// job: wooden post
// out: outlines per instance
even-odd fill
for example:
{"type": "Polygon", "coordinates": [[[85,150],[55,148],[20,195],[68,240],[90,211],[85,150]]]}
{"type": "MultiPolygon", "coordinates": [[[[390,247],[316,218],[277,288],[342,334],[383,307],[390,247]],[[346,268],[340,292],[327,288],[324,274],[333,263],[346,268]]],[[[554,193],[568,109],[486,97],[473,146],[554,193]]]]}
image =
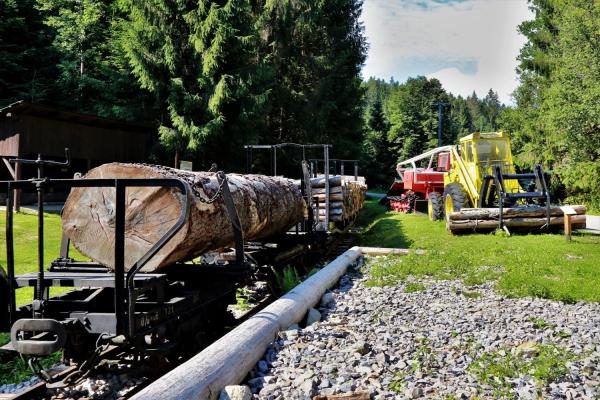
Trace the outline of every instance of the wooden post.
{"type": "Polygon", "coordinates": [[[571,216],[567,214],[565,214],[564,219],[564,231],[565,237],[567,241],[571,241],[572,226],[571,225],[571,216]]]}
{"type": "Polygon", "coordinates": [[[565,238],[567,241],[571,241],[572,229],[572,216],[577,214],[576,210],[573,207],[569,206],[562,206],[561,209],[563,212],[564,228],[564,232],[565,238]]]}
{"type": "MultiPolygon", "coordinates": [[[[20,163],[16,162],[14,169],[6,157],[2,157],[2,160],[4,163],[13,179],[14,180],[20,180],[21,176],[21,170],[20,163]]],[[[14,192],[14,196],[13,207],[15,212],[19,212],[20,208],[21,189],[15,189],[14,192]]]]}

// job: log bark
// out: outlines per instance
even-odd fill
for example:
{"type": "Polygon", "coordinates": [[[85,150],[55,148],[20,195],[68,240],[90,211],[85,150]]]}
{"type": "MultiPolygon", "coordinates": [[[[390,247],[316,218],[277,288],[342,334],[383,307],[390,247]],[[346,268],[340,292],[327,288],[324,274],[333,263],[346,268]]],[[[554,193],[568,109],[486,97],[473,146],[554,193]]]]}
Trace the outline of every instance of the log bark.
{"type": "MultiPolygon", "coordinates": [[[[316,188],[324,188],[325,186],[325,178],[326,177],[322,176],[321,177],[311,178],[310,183],[311,183],[311,187],[316,188]]],[[[329,177],[329,181],[330,187],[339,186],[341,186],[342,182],[342,177],[339,175],[333,175],[329,177]]]]}
{"type": "MultiPolygon", "coordinates": [[[[343,201],[345,196],[341,193],[334,193],[329,196],[330,201],[343,201]]],[[[320,206],[325,204],[325,200],[326,198],[325,194],[320,194],[318,195],[314,195],[313,198],[315,198],[319,200],[319,202],[320,206]]]]}
{"type": "MultiPolygon", "coordinates": [[[[205,172],[190,172],[164,167],[136,164],[110,163],[93,169],[83,178],[179,178],[193,184],[198,196],[190,190],[189,199],[191,206],[188,221],[182,228],[141,270],[149,272],[169,264],[194,258],[210,250],[216,250],[233,245],[235,236],[221,195],[210,205],[200,199],[211,199],[218,191],[219,185],[215,173],[205,172]]],[[[284,232],[303,219],[305,206],[299,187],[288,179],[255,175],[227,174],[229,186],[246,239],[253,240],[264,238],[284,232]]],[[[72,190],[65,205],[62,217],[63,230],[81,253],[109,267],[114,269],[114,238],[115,192],[113,188],[77,188],[72,190]]],[[[177,220],[183,206],[183,196],[174,189],[162,188],[128,188],[126,196],[125,268],[129,268],[157,242],[177,220]]]]}
{"type": "MultiPolygon", "coordinates": [[[[456,232],[474,230],[491,230],[499,227],[499,220],[449,220],[446,227],[452,232],[456,232]]],[[[513,218],[504,220],[504,224],[509,228],[538,228],[546,224],[546,218],[513,218]]],[[[586,220],[586,215],[572,215],[571,220],[573,229],[578,229],[585,228],[586,220]]],[[[562,226],[564,223],[564,217],[551,217],[550,222],[550,226],[562,226]]]]}
{"type": "MultiPolygon", "coordinates": [[[[330,187],[330,191],[329,189],[330,194],[337,193],[342,193],[342,187],[340,186],[333,186],[335,187],[330,187]]],[[[325,194],[325,189],[323,188],[316,188],[312,189],[312,194],[316,194],[314,195],[321,194],[325,194]]]]}
{"type": "MultiPolygon", "coordinates": [[[[464,208],[459,211],[450,214],[450,220],[474,220],[497,219],[499,218],[499,208],[464,208]]],[[[518,217],[523,218],[542,217],[546,217],[546,209],[543,207],[517,207],[515,208],[508,208],[503,210],[503,218],[508,219],[518,217]]],[[[576,206],[571,206],[578,215],[586,214],[586,207],[582,205],[574,205],[576,206]]],[[[556,206],[551,208],[551,216],[562,216],[563,212],[561,208],[556,206]]]]}

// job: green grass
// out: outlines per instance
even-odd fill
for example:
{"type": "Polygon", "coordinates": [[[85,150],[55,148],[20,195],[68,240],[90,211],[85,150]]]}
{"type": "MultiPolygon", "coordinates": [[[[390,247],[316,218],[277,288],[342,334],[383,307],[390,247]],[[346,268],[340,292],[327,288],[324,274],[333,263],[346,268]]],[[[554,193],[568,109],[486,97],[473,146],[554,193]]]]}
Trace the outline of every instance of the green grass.
{"type": "Polygon", "coordinates": [[[378,194],[386,194],[388,191],[389,187],[375,186],[377,187],[369,187],[368,192],[378,194]]]}
{"type": "Polygon", "coordinates": [[[302,280],[297,271],[293,266],[285,266],[281,272],[274,270],[275,278],[278,288],[283,295],[288,292],[294,288],[303,281],[302,280]]]}
{"type": "MultiPolygon", "coordinates": [[[[38,252],[37,247],[37,215],[18,213],[14,215],[14,230],[15,270],[16,275],[37,271],[38,252]]],[[[62,234],[60,216],[56,214],[44,214],[44,266],[48,266],[50,262],[59,256],[61,238],[62,234]]],[[[0,384],[18,383],[30,377],[32,373],[26,363],[20,357],[16,357],[11,353],[0,353],[0,384]]],[[[32,288],[17,289],[16,298],[17,304],[22,305],[32,301],[33,292],[32,288]]],[[[6,269],[6,234],[1,234],[0,239],[0,267],[6,269]]],[[[60,361],[61,353],[57,352],[51,356],[40,358],[41,365],[45,368],[52,366],[60,361]]],[[[0,333],[0,347],[10,341],[9,335],[5,333],[0,333]]],[[[5,229],[5,214],[0,212],[0,229],[3,233],[5,229]]],[[[69,290],[69,288],[52,288],[51,295],[69,290]]],[[[75,250],[71,248],[71,255],[80,260],[86,260],[75,250]]]]}
{"type": "Polygon", "coordinates": [[[7,333],[0,333],[0,347],[5,345],[6,344],[10,341],[10,335],[7,333]]]}
{"type": "Polygon", "coordinates": [[[512,235],[478,234],[454,236],[446,231],[444,222],[431,222],[425,215],[392,213],[373,201],[367,201],[359,217],[358,225],[361,229],[360,244],[367,246],[425,249],[423,254],[412,251],[408,256],[382,258],[375,262],[370,272],[372,285],[394,285],[410,275],[440,279],[462,279],[468,286],[494,280],[498,289],[506,295],[514,297],[530,296],[554,299],[570,303],[581,300],[588,301],[600,301],[600,235],[574,235],[572,241],[568,243],[561,234],[512,235]]]}
{"type": "MultiPolygon", "coordinates": [[[[21,357],[12,357],[14,358],[1,362],[0,363],[0,385],[19,383],[33,375],[26,362],[21,357]]],[[[48,368],[60,362],[62,353],[58,352],[46,357],[39,358],[40,363],[43,368],[48,368]]]]}
{"type": "Polygon", "coordinates": [[[406,293],[412,293],[425,291],[426,287],[426,286],[420,283],[411,282],[406,285],[405,290],[406,293]]]}
{"type": "MultiPolygon", "coordinates": [[[[37,243],[37,215],[18,213],[14,215],[13,224],[15,260],[15,271],[16,275],[37,271],[37,262],[38,256],[37,243]]],[[[62,233],[60,216],[56,214],[44,214],[44,265],[49,266],[50,262],[59,256],[61,237],[62,233]]],[[[33,288],[24,288],[18,290],[16,296],[17,304],[23,304],[31,302],[33,294],[33,288]]],[[[6,235],[3,233],[0,236],[0,266],[6,270],[6,235]]],[[[0,212],[0,231],[5,232],[5,214],[0,212]]],[[[81,260],[85,259],[72,248],[71,251],[72,256],[81,260]]],[[[62,292],[68,289],[62,288],[59,290],[52,290],[52,293],[62,292]]]]}
{"type": "Polygon", "coordinates": [[[544,386],[556,381],[568,373],[567,362],[574,360],[575,355],[562,348],[552,345],[538,345],[529,353],[521,353],[505,349],[498,351],[484,353],[469,365],[468,370],[477,380],[484,384],[492,386],[495,397],[504,399],[517,398],[511,391],[511,384],[509,379],[529,375],[533,377],[539,386],[544,386]]]}
{"type": "Polygon", "coordinates": [[[477,291],[462,291],[461,293],[464,297],[474,299],[479,298],[481,297],[481,293],[477,291]]]}
{"type": "Polygon", "coordinates": [[[531,317],[530,320],[533,324],[534,328],[540,330],[544,330],[548,328],[554,328],[554,325],[549,323],[545,320],[543,318],[535,317],[531,317]]]}
{"type": "Polygon", "coordinates": [[[242,311],[247,311],[251,309],[252,307],[250,303],[250,299],[251,293],[245,288],[238,288],[236,291],[236,304],[238,308],[242,311]]]}

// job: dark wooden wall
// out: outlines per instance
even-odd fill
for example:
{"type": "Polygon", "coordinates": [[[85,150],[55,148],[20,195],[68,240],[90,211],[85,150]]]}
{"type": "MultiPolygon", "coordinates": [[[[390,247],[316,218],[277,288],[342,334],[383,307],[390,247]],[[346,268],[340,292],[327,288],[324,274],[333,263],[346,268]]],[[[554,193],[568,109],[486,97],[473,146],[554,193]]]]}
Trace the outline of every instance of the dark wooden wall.
{"type": "MultiPolygon", "coordinates": [[[[44,159],[64,160],[64,150],[67,146],[70,150],[71,166],[62,168],[56,167],[45,168],[45,176],[53,178],[72,178],[75,172],[86,173],[89,169],[108,162],[147,162],[156,128],[133,125],[111,120],[71,113],[50,108],[23,104],[12,108],[9,115],[6,111],[0,115],[0,156],[7,159],[16,157],[34,160],[39,152],[44,159]]],[[[36,167],[32,165],[20,165],[20,179],[28,179],[37,176],[36,167]]],[[[3,161],[0,160],[0,180],[9,180],[13,179],[3,161]]],[[[49,201],[59,201],[65,198],[67,193],[48,193],[49,201]]],[[[26,190],[23,194],[23,202],[27,203],[34,200],[33,194],[26,190]]],[[[0,203],[4,202],[5,195],[0,194],[0,203]]]]}
{"type": "Polygon", "coordinates": [[[41,153],[48,156],[59,157],[64,155],[64,148],[68,147],[73,158],[92,160],[97,160],[127,162],[139,162],[146,161],[149,153],[150,139],[148,132],[130,131],[82,124],[65,121],[53,120],[30,115],[21,116],[20,127],[20,154],[32,154],[41,153]]]}

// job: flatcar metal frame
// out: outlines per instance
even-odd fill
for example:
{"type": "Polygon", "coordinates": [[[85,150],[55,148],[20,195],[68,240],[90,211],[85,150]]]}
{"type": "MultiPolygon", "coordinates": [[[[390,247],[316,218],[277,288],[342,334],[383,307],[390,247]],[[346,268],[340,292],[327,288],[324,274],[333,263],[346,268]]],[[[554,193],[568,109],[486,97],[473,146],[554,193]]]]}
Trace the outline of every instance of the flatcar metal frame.
{"type": "MultiPolygon", "coordinates": [[[[65,330],[56,325],[80,322],[90,334],[108,333],[110,337],[123,336],[128,342],[158,325],[185,315],[197,307],[203,308],[213,299],[203,293],[211,290],[201,285],[190,290],[182,285],[182,294],[165,299],[165,290],[173,291],[174,279],[198,282],[204,281],[196,276],[198,268],[187,268],[183,274],[174,267],[173,277],[167,273],[139,273],[142,268],[181,228],[186,223],[190,211],[189,188],[184,181],[177,179],[60,179],[39,178],[25,181],[0,181],[0,189],[7,193],[6,228],[7,272],[6,277],[8,318],[0,322],[0,331],[11,329],[12,348],[22,354],[37,355],[46,355],[58,350],[57,343],[64,344],[65,330]],[[115,188],[115,268],[113,273],[100,264],[92,262],[76,262],[68,255],[69,241],[63,236],[60,256],[45,271],[43,246],[38,247],[39,271],[19,276],[15,275],[13,191],[30,188],[34,185],[42,194],[38,198],[43,201],[43,191],[49,188],[68,189],[90,187],[115,188]],[[184,200],[181,213],[176,223],[133,266],[125,266],[125,220],[127,187],[164,187],[178,189],[184,200]],[[28,286],[34,286],[34,301],[29,305],[17,308],[16,299],[16,289],[28,286]],[[52,297],[52,310],[45,312],[50,299],[49,288],[58,286],[87,288],[52,297]],[[106,313],[106,306],[94,313],[94,304],[106,302],[107,288],[113,292],[114,312],[106,313]],[[136,309],[136,298],[152,291],[152,305],[147,300],[136,309]],[[40,321],[51,321],[44,325],[46,334],[40,334],[40,321]],[[47,317],[61,315],[60,322],[47,317]]],[[[236,209],[228,186],[225,181],[223,192],[224,200],[235,235],[235,261],[229,262],[227,285],[233,284],[248,274],[249,269],[244,252],[244,239],[236,209]]],[[[43,243],[43,202],[38,205],[39,242],[43,243]]],[[[220,172],[216,174],[220,182],[227,179],[224,173],[220,172]]],[[[215,299],[225,293],[213,293],[215,299]]],[[[203,274],[212,272],[203,269],[203,274]]],[[[220,271],[211,271],[220,275],[220,271]]]]}

